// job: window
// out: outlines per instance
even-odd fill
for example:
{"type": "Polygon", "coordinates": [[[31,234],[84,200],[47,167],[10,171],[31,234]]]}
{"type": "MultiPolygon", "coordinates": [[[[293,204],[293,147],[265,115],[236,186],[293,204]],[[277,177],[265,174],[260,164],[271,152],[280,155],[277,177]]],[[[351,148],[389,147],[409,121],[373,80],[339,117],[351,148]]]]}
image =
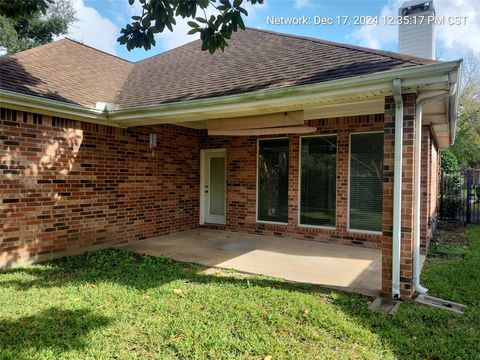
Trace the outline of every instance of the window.
{"type": "Polygon", "coordinates": [[[358,134],[351,134],[350,143],[350,187],[349,228],[355,230],[377,232],[381,232],[382,228],[383,176],[383,133],[360,133],[358,134]]]}
{"type": "Polygon", "coordinates": [[[282,138],[280,139],[273,139],[259,140],[258,147],[258,184],[257,188],[258,194],[257,212],[259,221],[264,221],[288,223],[288,138],[282,138]]]}
{"type": "Polygon", "coordinates": [[[336,182],[337,140],[337,136],[324,136],[320,137],[305,137],[301,139],[301,162],[300,207],[300,224],[331,227],[335,227],[336,205],[336,182]]]}

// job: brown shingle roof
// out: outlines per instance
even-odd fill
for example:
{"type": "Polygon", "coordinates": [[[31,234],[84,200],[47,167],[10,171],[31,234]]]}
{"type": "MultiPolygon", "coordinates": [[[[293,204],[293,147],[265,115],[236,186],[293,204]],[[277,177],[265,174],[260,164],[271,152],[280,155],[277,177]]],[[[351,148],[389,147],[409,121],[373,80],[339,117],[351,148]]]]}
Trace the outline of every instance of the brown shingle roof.
{"type": "Polygon", "coordinates": [[[225,53],[218,52],[212,55],[202,51],[198,40],[134,64],[69,40],[63,40],[0,59],[0,87],[8,90],[37,95],[94,107],[96,101],[115,102],[120,108],[168,103],[237,94],[263,89],[276,89],[322,82],[405,67],[434,63],[435,61],[408,56],[396,53],[375,50],[310,38],[301,37],[261,30],[248,29],[234,34],[225,53]]]}
{"type": "Polygon", "coordinates": [[[134,64],[69,39],[63,39],[48,44],[17,53],[11,56],[0,56],[0,88],[25,94],[34,95],[95,108],[96,102],[114,102],[125,82],[134,64]]]}

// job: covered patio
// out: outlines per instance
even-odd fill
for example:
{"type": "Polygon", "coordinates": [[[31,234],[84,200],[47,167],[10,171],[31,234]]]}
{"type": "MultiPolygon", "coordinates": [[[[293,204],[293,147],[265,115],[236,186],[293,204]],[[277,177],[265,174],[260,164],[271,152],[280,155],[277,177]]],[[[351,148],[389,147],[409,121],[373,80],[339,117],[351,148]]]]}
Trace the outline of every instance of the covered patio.
{"type": "Polygon", "coordinates": [[[178,261],[191,262],[214,268],[233,269],[241,272],[271,276],[297,282],[309,283],[365,295],[374,296],[379,295],[381,291],[381,281],[382,259],[381,250],[320,242],[278,237],[199,228],[136,242],[121,246],[121,249],[126,249],[141,254],[167,257],[178,261]]]}

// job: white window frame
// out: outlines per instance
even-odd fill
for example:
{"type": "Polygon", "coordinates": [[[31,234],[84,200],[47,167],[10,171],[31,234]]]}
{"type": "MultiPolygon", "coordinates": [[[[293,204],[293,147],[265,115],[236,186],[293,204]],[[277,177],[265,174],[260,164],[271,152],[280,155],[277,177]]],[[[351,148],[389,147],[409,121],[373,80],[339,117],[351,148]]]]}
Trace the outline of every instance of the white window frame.
{"type": "MultiPolygon", "coordinates": [[[[288,210],[287,213],[287,222],[277,222],[273,221],[259,220],[258,215],[258,211],[259,203],[258,199],[259,179],[259,173],[258,169],[259,163],[259,145],[261,141],[271,140],[275,140],[288,139],[288,161],[290,156],[290,138],[287,136],[282,136],[280,137],[257,138],[256,164],[256,223],[270,224],[283,225],[288,225],[288,210]]],[[[288,187],[288,193],[290,190],[290,183],[288,187]]],[[[290,173],[288,168],[288,178],[290,173]]],[[[288,166],[290,169],[290,160],[288,166]]]]}
{"type": "MultiPolygon", "coordinates": [[[[337,136],[336,167],[336,175],[337,175],[338,163],[339,159],[338,152],[338,133],[330,133],[328,134],[320,134],[300,136],[299,139],[299,155],[298,168],[299,166],[298,175],[298,200],[297,219],[298,227],[309,228],[314,228],[328,230],[336,230],[338,209],[337,204],[337,187],[336,185],[335,198],[335,226],[328,226],[305,224],[301,224],[301,177],[302,153],[302,138],[308,138],[337,136]]],[[[334,181],[337,181],[337,176],[336,176],[334,181]]]]}
{"type": "MultiPolygon", "coordinates": [[[[381,235],[384,233],[381,231],[374,231],[370,230],[354,229],[350,227],[350,209],[351,205],[350,202],[351,200],[350,191],[351,157],[351,146],[352,140],[351,142],[352,135],[369,134],[380,133],[384,134],[384,131],[366,131],[364,132],[351,132],[349,135],[349,140],[348,163],[348,196],[347,219],[347,228],[348,232],[355,233],[367,234],[376,235],[381,235]]],[[[383,211],[382,212],[382,224],[383,222],[383,211]]],[[[383,195],[383,184],[382,186],[382,197],[383,195]]],[[[382,201],[383,203],[383,198],[382,201]]],[[[382,208],[383,209],[383,205],[382,208]]]]}

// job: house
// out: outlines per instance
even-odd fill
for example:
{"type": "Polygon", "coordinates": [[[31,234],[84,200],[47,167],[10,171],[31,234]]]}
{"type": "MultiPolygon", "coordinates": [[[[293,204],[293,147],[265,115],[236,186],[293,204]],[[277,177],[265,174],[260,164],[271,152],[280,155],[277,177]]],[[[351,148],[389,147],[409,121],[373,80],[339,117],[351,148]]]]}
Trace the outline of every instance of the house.
{"type": "Polygon", "coordinates": [[[382,294],[390,297],[411,299],[415,291],[420,292],[420,251],[425,252],[437,212],[439,149],[454,142],[458,81],[461,61],[441,62],[418,57],[260,30],[248,29],[235,34],[225,52],[212,55],[201,51],[198,40],[134,64],[68,39],[64,39],[0,59],[0,95],[1,117],[0,140],[0,266],[7,267],[202,227],[382,249],[382,294]]]}

